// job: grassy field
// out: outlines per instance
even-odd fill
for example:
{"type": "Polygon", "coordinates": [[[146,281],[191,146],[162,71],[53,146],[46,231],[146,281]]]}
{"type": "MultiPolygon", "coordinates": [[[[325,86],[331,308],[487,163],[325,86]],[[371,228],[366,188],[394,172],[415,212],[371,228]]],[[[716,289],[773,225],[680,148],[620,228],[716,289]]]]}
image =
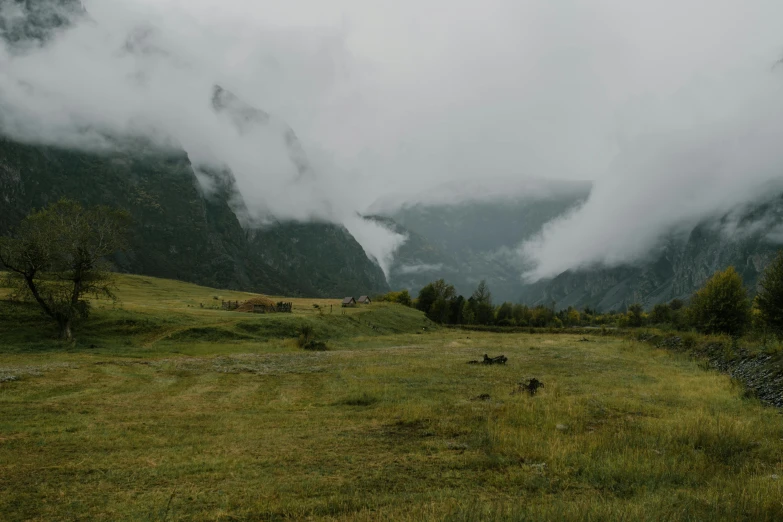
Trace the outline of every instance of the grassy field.
{"type": "Polygon", "coordinates": [[[749,398],[724,375],[705,370],[699,362],[627,339],[568,335],[504,334],[437,329],[414,310],[382,304],[320,315],[311,305],[337,302],[296,299],[294,314],[260,316],[209,309],[214,297],[243,300],[243,295],[136,276],[122,278],[120,305],[97,304],[93,319],[77,328],[75,344],[53,342],[54,329],[32,308],[3,302],[0,307],[0,509],[2,520],[645,520],[782,520],[783,512],[783,417],[749,398]],[[327,352],[302,352],[294,340],[304,323],[331,347],[327,352]],[[486,354],[505,354],[510,360],[504,367],[465,364],[486,354]],[[534,396],[519,391],[519,383],[535,376],[546,385],[534,396]]]}
{"type": "MultiPolygon", "coordinates": [[[[32,355],[49,356],[64,352],[138,357],[159,356],[164,354],[205,355],[221,353],[278,351],[285,346],[292,348],[302,326],[309,325],[320,340],[329,341],[361,342],[363,336],[377,337],[432,329],[436,326],[417,311],[397,305],[384,303],[342,309],[339,299],[306,299],[271,297],[275,301],[293,302],[293,314],[255,314],[220,310],[222,300],[245,300],[257,294],[215,290],[185,283],[140,276],[122,275],[117,293],[120,302],[100,301],[94,302],[92,317],[82,325],[76,325],[76,343],[63,345],[51,342],[57,331],[53,324],[43,319],[35,307],[0,301],[0,337],[5,354],[20,353],[23,361],[32,355]]],[[[9,291],[0,288],[0,299],[9,291]]]]}

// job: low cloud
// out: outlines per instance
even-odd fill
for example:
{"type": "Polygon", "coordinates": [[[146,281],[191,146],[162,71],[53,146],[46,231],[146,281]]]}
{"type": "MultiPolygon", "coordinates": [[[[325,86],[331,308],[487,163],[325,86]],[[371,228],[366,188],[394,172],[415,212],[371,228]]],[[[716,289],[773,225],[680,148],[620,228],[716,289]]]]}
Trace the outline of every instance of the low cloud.
{"type": "MultiPolygon", "coordinates": [[[[231,168],[251,219],[320,219],[345,224],[385,269],[401,239],[383,228],[357,224],[355,215],[376,203],[393,207],[409,202],[445,204],[464,197],[492,200],[520,193],[545,198],[552,180],[595,180],[590,197],[580,209],[547,225],[540,236],[518,248],[521,256],[536,267],[525,274],[532,279],[594,264],[614,265],[642,260],[671,234],[780,188],[783,81],[780,65],[782,3],[774,0],[717,3],[712,0],[664,0],[646,3],[623,0],[576,0],[566,3],[525,0],[491,0],[487,2],[388,0],[307,0],[285,3],[269,0],[200,0],[84,0],[88,14],[41,46],[0,47],[0,131],[19,140],[105,151],[134,136],[186,150],[195,164],[205,170],[231,168]],[[264,124],[247,128],[225,114],[216,114],[212,101],[216,84],[270,116],[264,124]],[[292,156],[288,129],[294,129],[301,154],[292,156]]],[[[17,24],[19,12],[5,3],[0,18],[17,24]]]]}
{"type": "Polygon", "coordinates": [[[388,279],[396,250],[406,242],[408,237],[389,229],[376,221],[366,219],[357,214],[344,220],[345,226],[362,246],[369,257],[377,262],[388,279]]]}
{"type": "Polygon", "coordinates": [[[416,274],[428,273],[433,272],[438,272],[443,270],[444,266],[443,264],[419,264],[415,265],[402,265],[397,267],[395,271],[403,275],[416,274]]]}
{"type": "Polygon", "coordinates": [[[777,144],[783,140],[783,77],[768,70],[761,71],[745,70],[740,73],[741,81],[721,79],[697,92],[684,92],[659,109],[670,114],[690,110],[689,121],[677,123],[678,119],[651,121],[651,130],[640,134],[626,144],[608,170],[607,175],[599,180],[584,205],[567,215],[547,224],[540,235],[520,246],[520,254],[537,267],[526,274],[528,281],[553,276],[566,270],[597,266],[614,266],[642,261],[673,234],[691,228],[704,220],[719,219],[729,212],[783,191],[783,150],[777,144]],[[693,101],[697,95],[703,97],[699,102],[693,101]]]}

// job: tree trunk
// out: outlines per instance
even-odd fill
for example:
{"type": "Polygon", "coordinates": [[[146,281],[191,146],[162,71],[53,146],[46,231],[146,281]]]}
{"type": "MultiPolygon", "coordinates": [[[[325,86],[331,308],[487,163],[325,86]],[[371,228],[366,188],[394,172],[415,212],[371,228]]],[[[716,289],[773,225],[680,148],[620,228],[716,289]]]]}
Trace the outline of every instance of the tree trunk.
{"type": "Polygon", "coordinates": [[[71,319],[62,319],[58,321],[60,329],[60,339],[68,341],[72,340],[71,323],[71,319]]]}

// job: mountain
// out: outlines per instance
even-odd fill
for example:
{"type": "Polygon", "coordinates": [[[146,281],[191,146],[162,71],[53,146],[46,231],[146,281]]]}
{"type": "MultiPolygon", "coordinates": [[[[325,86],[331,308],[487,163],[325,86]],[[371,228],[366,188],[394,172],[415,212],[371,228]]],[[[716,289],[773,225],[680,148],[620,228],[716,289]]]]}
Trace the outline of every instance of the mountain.
{"type": "Polygon", "coordinates": [[[123,271],[177,279],[221,288],[240,289],[283,295],[335,296],[384,292],[388,287],[380,267],[368,259],[362,248],[343,226],[326,223],[277,223],[251,228],[243,228],[225,193],[203,193],[187,154],[180,150],[162,150],[147,143],[136,141],[109,153],[75,151],[49,146],[22,144],[6,138],[0,138],[0,233],[6,232],[34,208],[40,208],[62,197],[68,197],[89,205],[104,204],[129,209],[134,219],[130,250],[116,259],[117,266],[123,271]]]}
{"type": "Polygon", "coordinates": [[[629,304],[639,302],[649,309],[656,304],[668,302],[674,298],[687,299],[716,271],[733,265],[743,278],[747,287],[754,291],[761,275],[781,247],[783,224],[783,196],[777,196],[746,208],[738,209],[717,218],[700,223],[684,237],[672,237],[661,250],[644,263],[628,266],[567,271],[550,280],[525,287],[520,299],[530,304],[555,304],[559,308],[588,306],[602,311],[625,310],[629,304]]]}
{"type": "Polygon", "coordinates": [[[672,234],[662,246],[642,262],[616,267],[597,267],[565,271],[553,278],[529,284],[520,280],[526,264],[514,252],[521,242],[536,235],[546,223],[564,215],[583,202],[589,193],[589,186],[576,185],[570,191],[514,197],[497,193],[483,195],[481,200],[456,203],[439,202],[432,204],[420,202],[369,218],[408,238],[395,254],[388,277],[392,288],[408,288],[414,292],[433,280],[443,278],[454,285],[460,294],[469,295],[481,279],[486,279],[496,302],[505,300],[564,308],[571,306],[579,308],[589,307],[603,311],[626,309],[629,304],[638,302],[649,308],[676,298],[687,299],[716,271],[733,265],[750,288],[755,290],[760,276],[783,242],[783,196],[779,196],[705,220],[685,233],[672,234]]]}
{"type": "MultiPolygon", "coordinates": [[[[105,136],[106,143],[112,143],[111,150],[71,150],[51,145],[19,142],[4,134],[0,115],[0,234],[6,233],[30,212],[66,196],[88,205],[103,204],[128,209],[134,220],[130,249],[114,259],[119,270],[188,281],[214,287],[255,291],[278,295],[328,297],[381,293],[389,289],[380,266],[368,258],[361,246],[343,226],[325,222],[317,223],[282,222],[266,215],[262,221],[251,219],[232,172],[227,168],[192,164],[185,150],[157,145],[141,138],[105,136]]],[[[65,30],[74,17],[86,15],[80,0],[0,0],[0,39],[15,48],[45,42],[56,30],[65,30]]],[[[249,106],[224,88],[216,86],[211,101],[216,117],[228,116],[240,132],[252,132],[254,126],[275,124],[281,141],[300,177],[314,175],[294,131],[265,112],[249,106]]]]}
{"type": "Polygon", "coordinates": [[[589,195],[590,185],[585,183],[572,183],[553,191],[533,194],[510,191],[511,195],[487,195],[490,199],[469,199],[454,203],[439,201],[428,203],[423,201],[367,217],[408,238],[396,252],[389,273],[389,283],[392,288],[408,288],[414,292],[435,279],[444,278],[462,295],[470,295],[481,280],[486,279],[496,300],[517,300],[525,287],[520,277],[526,267],[513,251],[521,242],[532,237],[540,231],[545,223],[579,205],[589,195]]]}

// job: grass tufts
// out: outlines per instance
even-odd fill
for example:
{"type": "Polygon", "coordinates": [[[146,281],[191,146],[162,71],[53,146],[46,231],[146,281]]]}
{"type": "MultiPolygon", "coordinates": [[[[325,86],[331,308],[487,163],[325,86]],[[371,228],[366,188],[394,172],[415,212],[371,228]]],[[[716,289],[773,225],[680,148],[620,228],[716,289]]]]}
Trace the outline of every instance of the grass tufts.
{"type": "Polygon", "coordinates": [[[381,401],[378,397],[369,394],[363,391],[361,394],[349,397],[344,399],[339,402],[339,404],[349,406],[357,406],[364,407],[371,406],[376,404],[381,401]]]}

